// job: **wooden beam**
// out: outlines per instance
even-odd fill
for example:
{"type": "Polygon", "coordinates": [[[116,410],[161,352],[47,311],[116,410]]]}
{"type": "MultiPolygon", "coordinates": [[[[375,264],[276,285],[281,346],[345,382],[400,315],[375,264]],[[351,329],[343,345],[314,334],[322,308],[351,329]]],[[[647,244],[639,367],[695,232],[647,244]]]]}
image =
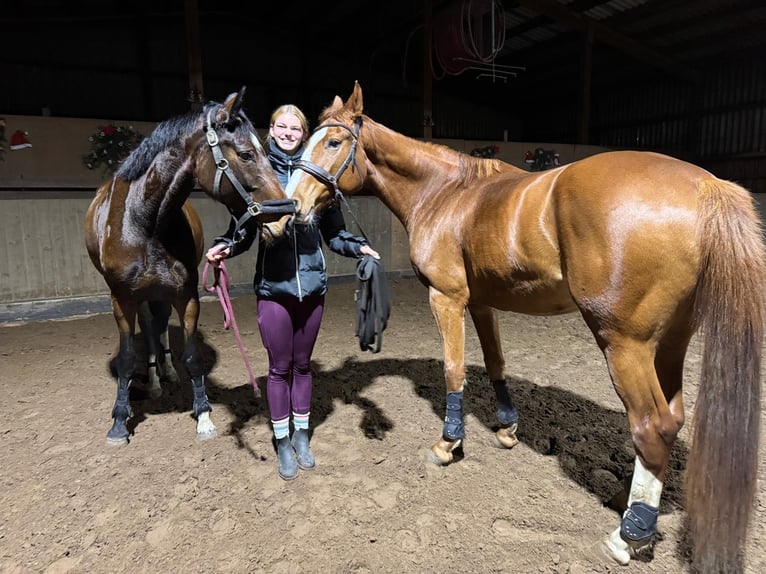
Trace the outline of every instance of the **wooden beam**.
{"type": "Polygon", "coordinates": [[[432,39],[432,0],[424,0],[423,52],[423,68],[422,72],[423,78],[422,104],[423,118],[423,138],[429,140],[433,138],[433,123],[432,84],[431,56],[432,57],[431,47],[432,39]]]}
{"type": "Polygon", "coordinates": [[[591,110],[592,61],[593,40],[594,36],[592,27],[589,27],[587,31],[583,34],[583,48],[581,72],[582,70],[581,93],[580,111],[579,118],[578,143],[584,145],[589,144],[590,132],[589,133],[591,110]]]}
{"type": "Polygon", "coordinates": [[[187,50],[187,57],[189,81],[189,94],[188,98],[192,109],[196,111],[201,109],[205,100],[204,98],[202,64],[200,41],[199,24],[199,11],[198,0],[185,0],[185,15],[187,50]]]}
{"type": "Polygon", "coordinates": [[[588,29],[592,27],[594,38],[617,49],[626,53],[635,58],[673,75],[694,83],[699,82],[699,73],[694,70],[682,65],[644,45],[578,12],[572,10],[554,0],[516,0],[517,4],[522,5],[538,13],[554,19],[567,27],[574,28],[587,33],[588,29]]]}

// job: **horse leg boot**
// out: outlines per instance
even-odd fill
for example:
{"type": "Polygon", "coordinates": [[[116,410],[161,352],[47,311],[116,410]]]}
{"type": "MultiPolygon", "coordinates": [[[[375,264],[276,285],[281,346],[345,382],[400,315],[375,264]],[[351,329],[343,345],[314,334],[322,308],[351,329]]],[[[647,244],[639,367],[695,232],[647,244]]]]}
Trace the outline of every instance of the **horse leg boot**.
{"type": "Polygon", "coordinates": [[[606,541],[607,549],[611,556],[620,564],[627,565],[631,557],[631,552],[642,548],[651,543],[657,531],[657,524],[659,513],[659,507],[663,483],[653,476],[644,466],[638,456],[635,460],[635,470],[632,481],[627,509],[624,513],[621,522],[621,526],[612,532],[606,541]]]}
{"type": "Polygon", "coordinates": [[[446,410],[445,418],[443,426],[442,438],[431,448],[431,456],[432,460],[435,464],[442,465],[449,464],[454,459],[453,451],[460,446],[465,434],[462,405],[463,405],[463,391],[447,393],[446,410]]]}
{"type": "Polygon", "coordinates": [[[497,401],[499,405],[496,413],[496,417],[500,425],[495,437],[496,446],[509,449],[515,446],[519,441],[516,435],[516,431],[518,426],[518,413],[514,405],[505,379],[492,381],[497,401]]]}

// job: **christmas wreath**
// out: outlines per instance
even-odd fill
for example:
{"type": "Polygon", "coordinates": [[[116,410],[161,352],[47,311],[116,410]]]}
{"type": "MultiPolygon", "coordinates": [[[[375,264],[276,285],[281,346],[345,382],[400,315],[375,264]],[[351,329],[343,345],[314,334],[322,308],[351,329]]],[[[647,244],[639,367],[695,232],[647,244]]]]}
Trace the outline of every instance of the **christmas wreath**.
{"type": "Polygon", "coordinates": [[[89,169],[93,169],[103,164],[106,171],[115,171],[119,165],[143,139],[143,135],[134,130],[132,126],[117,126],[110,124],[101,127],[92,135],[88,139],[91,145],[90,151],[83,158],[83,163],[89,169]]]}

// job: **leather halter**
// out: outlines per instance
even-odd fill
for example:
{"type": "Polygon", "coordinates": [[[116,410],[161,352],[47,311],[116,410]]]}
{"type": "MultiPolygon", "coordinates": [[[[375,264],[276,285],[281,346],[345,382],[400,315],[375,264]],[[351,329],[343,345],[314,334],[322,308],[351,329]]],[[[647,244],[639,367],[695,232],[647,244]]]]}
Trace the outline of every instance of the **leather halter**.
{"type": "Polygon", "coordinates": [[[346,125],[341,123],[333,123],[323,124],[317,127],[315,131],[330,127],[339,127],[345,129],[351,134],[353,141],[349,153],[336,173],[333,175],[323,168],[313,163],[302,158],[298,159],[295,163],[295,167],[306,172],[325,185],[334,192],[333,202],[344,196],[338,186],[338,182],[348,167],[352,164],[354,169],[359,170],[356,160],[356,153],[358,142],[358,138],[362,123],[362,117],[360,116],[355,120],[353,129],[346,125]]]}
{"type": "Polygon", "coordinates": [[[213,155],[217,170],[214,178],[213,191],[214,196],[218,196],[222,176],[226,175],[232,185],[239,193],[246,203],[247,207],[245,212],[238,218],[230,207],[229,210],[235,222],[234,238],[245,233],[243,226],[249,219],[258,215],[262,212],[262,207],[260,203],[255,202],[239,181],[230,168],[229,161],[224,157],[220,148],[218,135],[213,127],[212,114],[212,109],[207,116],[207,121],[204,126],[206,140],[210,148],[213,155]]]}

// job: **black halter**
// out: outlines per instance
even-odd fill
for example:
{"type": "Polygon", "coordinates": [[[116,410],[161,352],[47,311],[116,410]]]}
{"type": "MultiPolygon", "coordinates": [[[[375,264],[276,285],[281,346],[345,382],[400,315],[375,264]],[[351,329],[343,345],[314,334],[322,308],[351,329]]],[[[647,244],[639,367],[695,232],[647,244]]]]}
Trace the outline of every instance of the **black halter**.
{"type": "Polygon", "coordinates": [[[207,121],[204,126],[206,140],[212,152],[217,169],[214,180],[213,191],[214,196],[218,196],[222,176],[225,175],[244,200],[247,206],[246,210],[242,216],[238,217],[234,214],[231,208],[229,208],[231,215],[235,222],[234,238],[245,232],[243,226],[249,219],[262,213],[262,207],[260,203],[255,202],[239,181],[236,176],[230,169],[228,160],[224,157],[219,145],[219,138],[213,126],[212,117],[212,112],[208,112],[207,121]]]}
{"type": "Polygon", "coordinates": [[[358,143],[358,138],[362,123],[362,117],[360,116],[355,120],[353,129],[342,123],[331,123],[318,126],[314,131],[330,127],[339,127],[345,129],[351,134],[353,141],[349,153],[336,173],[333,175],[323,168],[309,161],[303,159],[299,159],[294,163],[295,167],[306,172],[325,185],[334,192],[334,200],[344,197],[338,186],[338,182],[348,167],[352,164],[354,169],[359,170],[356,160],[356,151],[358,143]]]}

